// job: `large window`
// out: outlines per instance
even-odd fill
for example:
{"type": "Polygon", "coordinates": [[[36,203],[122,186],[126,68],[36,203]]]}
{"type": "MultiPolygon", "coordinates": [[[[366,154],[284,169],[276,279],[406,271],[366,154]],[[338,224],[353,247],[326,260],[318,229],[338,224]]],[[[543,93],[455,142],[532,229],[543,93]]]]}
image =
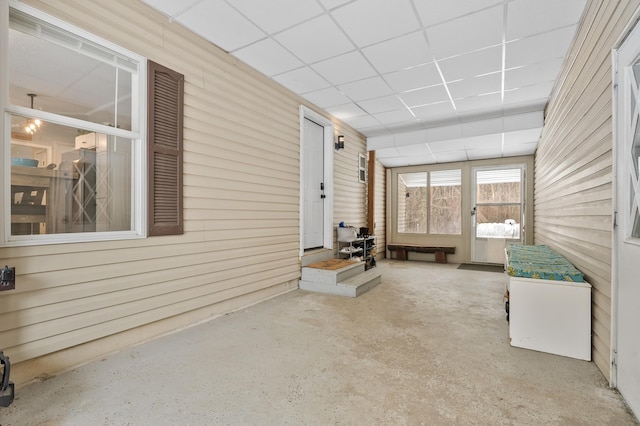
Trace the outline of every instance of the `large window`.
{"type": "Polygon", "coordinates": [[[143,235],[142,188],[144,118],[142,101],[145,97],[146,66],[143,58],[24,6],[9,9],[9,28],[1,29],[8,37],[8,48],[1,61],[7,63],[9,92],[3,98],[4,126],[12,128],[4,133],[11,138],[3,143],[11,147],[2,158],[4,166],[12,171],[5,175],[4,186],[5,200],[3,242],[54,242],[135,237],[143,235]]]}
{"type": "Polygon", "coordinates": [[[397,190],[398,198],[397,228],[399,233],[442,234],[461,235],[461,206],[462,202],[461,183],[461,169],[438,171],[406,173],[398,174],[398,186],[397,190]]]}

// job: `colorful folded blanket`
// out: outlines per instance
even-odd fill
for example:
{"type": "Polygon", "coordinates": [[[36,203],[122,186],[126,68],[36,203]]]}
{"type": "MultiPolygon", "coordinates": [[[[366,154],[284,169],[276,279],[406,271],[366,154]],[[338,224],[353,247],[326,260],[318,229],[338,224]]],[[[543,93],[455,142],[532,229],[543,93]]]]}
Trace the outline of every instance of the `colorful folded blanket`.
{"type": "Polygon", "coordinates": [[[538,245],[530,246],[514,244],[507,246],[508,263],[507,268],[507,272],[510,276],[539,279],[578,282],[584,282],[584,275],[572,264],[564,257],[545,245],[538,245]]]}

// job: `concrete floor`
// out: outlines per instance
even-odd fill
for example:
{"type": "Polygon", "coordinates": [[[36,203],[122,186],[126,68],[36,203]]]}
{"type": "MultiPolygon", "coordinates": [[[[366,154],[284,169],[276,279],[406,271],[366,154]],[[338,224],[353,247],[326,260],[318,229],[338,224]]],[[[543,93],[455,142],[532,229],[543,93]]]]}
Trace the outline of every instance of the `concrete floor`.
{"type": "Polygon", "coordinates": [[[420,262],[383,261],[378,264],[383,273],[383,283],[356,299],[322,295],[299,290],[114,355],[50,379],[18,390],[13,406],[0,409],[0,425],[417,425],[421,424],[592,425],[638,424],[617,392],[607,387],[607,382],[593,363],[511,347],[503,307],[504,276],[500,273],[456,270],[457,265],[420,262]]]}

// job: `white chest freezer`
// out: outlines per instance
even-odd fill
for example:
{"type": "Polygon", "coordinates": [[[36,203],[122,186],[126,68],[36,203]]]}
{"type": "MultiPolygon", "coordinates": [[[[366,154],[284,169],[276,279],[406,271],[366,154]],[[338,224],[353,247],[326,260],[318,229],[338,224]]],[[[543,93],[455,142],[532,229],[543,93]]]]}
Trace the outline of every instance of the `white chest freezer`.
{"type": "Polygon", "coordinates": [[[585,360],[591,360],[591,285],[586,282],[574,282],[512,277],[508,276],[509,306],[509,328],[510,342],[512,346],[535,350],[585,360]]]}

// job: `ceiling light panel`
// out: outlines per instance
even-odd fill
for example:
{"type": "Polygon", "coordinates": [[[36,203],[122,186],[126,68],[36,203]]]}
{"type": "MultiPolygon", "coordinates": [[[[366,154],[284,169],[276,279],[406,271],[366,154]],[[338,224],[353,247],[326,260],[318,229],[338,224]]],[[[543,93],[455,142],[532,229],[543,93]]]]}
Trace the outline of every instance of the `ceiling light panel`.
{"type": "Polygon", "coordinates": [[[348,103],[348,104],[327,108],[326,111],[340,119],[345,119],[364,116],[368,114],[354,103],[348,103]]]}
{"type": "Polygon", "coordinates": [[[395,37],[413,32],[419,29],[420,25],[409,0],[359,0],[334,10],[331,13],[353,42],[361,48],[375,44],[395,37]]]}

